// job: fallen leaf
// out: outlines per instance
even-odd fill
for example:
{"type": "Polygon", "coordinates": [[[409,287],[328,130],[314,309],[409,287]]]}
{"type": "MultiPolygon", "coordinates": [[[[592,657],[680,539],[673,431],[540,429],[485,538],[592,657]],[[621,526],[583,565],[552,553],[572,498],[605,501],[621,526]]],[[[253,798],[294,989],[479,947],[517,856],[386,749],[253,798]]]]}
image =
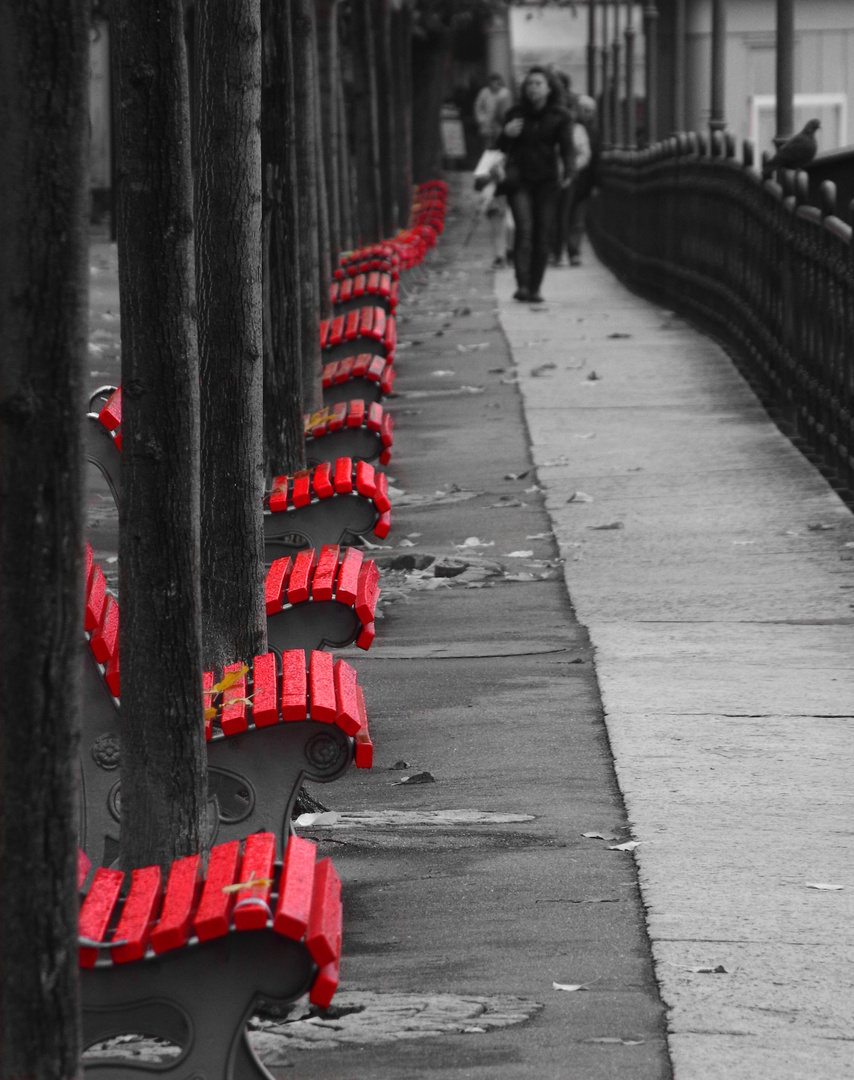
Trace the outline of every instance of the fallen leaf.
{"type": "Polygon", "coordinates": [[[585,439],[589,439],[595,437],[595,433],[574,433],[574,438],[585,439]]]}
{"type": "Polygon", "coordinates": [[[844,889],[844,886],[826,883],[806,883],[807,888],[824,891],[840,891],[844,889]]]}
{"type": "Polygon", "coordinates": [[[582,984],[562,984],[557,982],[553,982],[553,989],[557,990],[569,992],[587,990],[586,986],[582,984]]]}
{"type": "Polygon", "coordinates": [[[587,381],[598,381],[602,378],[596,373],[595,369],[589,373],[587,377],[587,381]]]}
{"type": "Polygon", "coordinates": [[[631,840],[618,845],[609,845],[608,850],[625,851],[633,851],[641,842],[631,840]]]}
{"type": "Polygon", "coordinates": [[[538,367],[531,369],[530,374],[533,377],[540,377],[547,372],[556,369],[556,364],[549,362],[538,366],[538,367]]]}
{"type": "Polygon", "coordinates": [[[237,893],[245,889],[256,888],[266,888],[272,886],[274,880],[265,878],[254,878],[247,881],[221,887],[224,894],[237,893]]]}
{"type": "Polygon", "coordinates": [[[567,499],[567,503],[591,503],[595,500],[590,495],[580,491],[576,491],[567,499]]]}
{"type": "Polygon", "coordinates": [[[618,839],[618,836],[606,835],[596,832],[586,832],[580,835],[586,838],[594,838],[609,841],[618,839]]]}
{"type": "Polygon", "coordinates": [[[489,347],[489,342],[482,342],[467,345],[465,344],[458,344],[456,347],[458,352],[465,353],[471,351],[481,350],[489,347]]]}
{"type": "Polygon", "coordinates": [[[402,548],[410,548],[416,546],[414,542],[407,539],[403,539],[399,542],[398,546],[402,548]]]}
{"type": "Polygon", "coordinates": [[[248,665],[243,665],[239,670],[225,674],[221,681],[212,686],[209,692],[222,692],[228,689],[239,681],[249,670],[248,665]]]}
{"type": "Polygon", "coordinates": [[[490,505],[490,508],[510,508],[525,507],[527,504],[512,496],[501,496],[499,501],[490,505]]]}
{"type": "Polygon", "coordinates": [[[392,786],[408,786],[435,783],[435,779],[431,773],[426,771],[419,773],[411,775],[413,776],[402,777],[399,781],[395,781],[392,786]]]}
{"type": "Polygon", "coordinates": [[[511,473],[505,474],[504,479],[507,480],[512,480],[523,479],[528,476],[531,470],[529,469],[519,473],[511,473]]]}
{"type": "Polygon", "coordinates": [[[454,546],[460,549],[480,547],[488,547],[495,546],[495,541],[490,542],[482,541],[477,536],[472,536],[467,538],[462,544],[455,544],[454,546]]]}
{"type": "Polygon", "coordinates": [[[506,557],[523,558],[529,558],[534,555],[532,550],[518,550],[506,554],[506,557]]]}
{"type": "Polygon", "coordinates": [[[807,527],[810,531],[824,531],[831,530],[835,528],[834,524],[817,523],[813,524],[808,524],[807,527]]]}
{"type": "Polygon", "coordinates": [[[686,968],[693,973],[707,973],[709,974],[728,973],[726,968],[722,965],[718,965],[713,967],[709,966],[702,966],[686,968]]]}
{"type": "Polygon", "coordinates": [[[525,582],[530,581],[537,580],[537,576],[529,572],[521,572],[514,574],[505,574],[505,580],[509,581],[525,582]]]}
{"type": "Polygon", "coordinates": [[[431,372],[431,375],[435,377],[445,377],[452,376],[456,373],[452,370],[448,370],[438,369],[431,372]]]}
{"type": "Polygon", "coordinates": [[[589,1038],[582,1041],[586,1043],[601,1044],[618,1044],[630,1046],[643,1044],[645,1040],[641,1038],[635,1039],[631,1039],[616,1037],[599,1037],[597,1038],[589,1038]]]}
{"type": "Polygon", "coordinates": [[[532,539],[536,540],[539,539],[549,539],[553,537],[553,531],[534,534],[526,535],[525,539],[531,540],[532,539]]]}
{"type": "Polygon", "coordinates": [[[609,524],[597,526],[589,526],[589,528],[595,531],[618,530],[623,529],[624,525],[620,520],[609,524]]]}
{"type": "Polygon", "coordinates": [[[569,460],[566,455],[562,455],[556,458],[551,459],[543,463],[543,467],[555,467],[569,464],[569,460]]]}
{"type": "Polygon", "coordinates": [[[629,339],[632,335],[628,333],[622,332],[614,332],[606,336],[610,339],[629,339]]]}

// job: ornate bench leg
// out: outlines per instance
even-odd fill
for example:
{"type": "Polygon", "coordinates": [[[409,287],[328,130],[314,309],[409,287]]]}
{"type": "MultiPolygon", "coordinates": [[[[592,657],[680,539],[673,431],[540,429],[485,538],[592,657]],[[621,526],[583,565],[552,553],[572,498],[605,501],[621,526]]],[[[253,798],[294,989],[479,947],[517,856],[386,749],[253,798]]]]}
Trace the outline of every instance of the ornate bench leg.
{"type": "Polygon", "coordinates": [[[267,616],[268,647],[279,654],[290,649],[336,649],[345,647],[355,641],[359,634],[362,625],[353,608],[336,601],[313,601],[267,616]]]}
{"type": "Polygon", "coordinates": [[[305,946],[267,930],[238,932],[201,944],[196,942],[169,953],[123,965],[100,962],[94,969],[81,971],[84,1041],[86,1046],[129,1032],[168,1039],[182,1047],[181,1056],[169,1062],[157,1064],[118,1058],[85,1061],[85,1075],[110,1080],[138,1080],[146,1074],[168,1080],[273,1080],[259,1060],[246,1039],[246,1024],[261,997],[290,1003],[308,992],[316,968],[305,946]]]}

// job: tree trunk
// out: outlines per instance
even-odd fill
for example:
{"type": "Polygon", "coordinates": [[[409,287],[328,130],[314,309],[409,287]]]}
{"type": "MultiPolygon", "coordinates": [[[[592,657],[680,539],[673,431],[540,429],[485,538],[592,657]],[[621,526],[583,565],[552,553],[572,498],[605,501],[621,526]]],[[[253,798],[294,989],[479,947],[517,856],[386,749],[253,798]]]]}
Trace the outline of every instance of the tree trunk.
{"type": "Polygon", "coordinates": [[[391,31],[392,35],[392,69],[395,131],[395,160],[394,164],[398,211],[397,228],[405,227],[408,221],[412,195],[412,12],[410,3],[403,3],[392,15],[391,31]]]}
{"type": "Polygon", "coordinates": [[[317,169],[318,241],[319,258],[318,262],[319,312],[320,318],[328,318],[331,312],[330,292],[332,259],[329,212],[324,144],[326,140],[323,126],[320,78],[320,66],[316,17],[314,13],[311,21],[312,33],[312,61],[313,77],[311,83],[315,90],[314,99],[317,169]]]}
{"type": "Polygon", "coordinates": [[[395,167],[397,155],[396,139],[397,135],[396,114],[403,104],[394,96],[394,85],[391,31],[391,13],[388,0],[373,0],[374,11],[373,26],[374,36],[378,110],[378,158],[381,176],[381,210],[382,236],[389,237],[396,233],[398,218],[396,171],[395,167]]]}
{"type": "Polygon", "coordinates": [[[121,863],[127,869],[154,863],[166,867],[173,859],[203,850],[207,839],[207,764],[203,722],[199,564],[199,377],[195,303],[188,91],[182,0],[118,0],[112,8],[118,97],[117,117],[118,213],[123,403],[119,561],[121,601],[120,648],[122,660],[122,796],[121,863]]]}
{"type": "Polygon", "coordinates": [[[442,159],[441,130],[441,109],[444,97],[446,72],[450,48],[449,33],[445,31],[437,31],[424,38],[414,38],[413,43],[412,74],[413,93],[412,104],[413,128],[413,179],[417,184],[436,178],[441,171],[442,159]]]}
{"type": "Polygon", "coordinates": [[[0,790],[3,796],[0,817],[0,1017],[0,1076],[46,1080],[73,1080],[81,1076],[76,883],[78,807],[77,774],[83,635],[83,364],[87,349],[88,5],[84,0],[31,0],[0,5],[0,128],[4,136],[0,162],[0,398],[0,557],[4,571],[0,580],[0,790]]]}
{"type": "Polygon", "coordinates": [[[260,0],[199,0],[196,20],[198,48],[198,131],[196,181],[196,252],[201,415],[201,581],[204,668],[208,670],[267,652],[264,583],[263,495],[264,491],[261,245],[261,157],[259,124],[261,108],[261,47],[260,0]]]}
{"type": "Polygon", "coordinates": [[[345,84],[342,76],[337,83],[337,105],[339,121],[339,141],[338,145],[341,219],[342,250],[351,251],[355,245],[355,207],[353,173],[353,159],[350,147],[350,126],[348,122],[348,112],[345,97],[345,84]]]}
{"type": "Polygon", "coordinates": [[[264,192],[263,219],[263,256],[264,454],[268,474],[291,474],[305,467],[305,458],[301,350],[301,313],[299,299],[299,261],[294,82],[290,10],[281,0],[261,0],[263,54],[262,63],[262,115],[261,138],[264,192]]]}
{"type": "Polygon", "coordinates": [[[301,355],[303,378],[303,411],[310,414],[320,407],[321,399],[319,325],[320,321],[317,148],[317,137],[315,116],[317,88],[314,78],[313,47],[313,0],[293,0],[291,10],[292,18],[296,128],[299,151],[297,158],[297,176],[299,219],[299,288],[301,311],[302,342],[301,355]]]}
{"type": "Polygon", "coordinates": [[[357,240],[359,244],[373,243],[382,238],[382,186],[379,153],[379,132],[375,45],[373,29],[372,3],[367,0],[353,7],[351,56],[353,64],[353,107],[352,112],[354,157],[356,162],[357,216],[357,240]]]}
{"type": "Polygon", "coordinates": [[[339,166],[339,145],[340,133],[338,99],[338,84],[340,80],[338,40],[338,0],[318,0],[316,11],[318,42],[318,65],[321,113],[322,143],[327,195],[331,263],[335,265],[342,250],[339,166]]]}

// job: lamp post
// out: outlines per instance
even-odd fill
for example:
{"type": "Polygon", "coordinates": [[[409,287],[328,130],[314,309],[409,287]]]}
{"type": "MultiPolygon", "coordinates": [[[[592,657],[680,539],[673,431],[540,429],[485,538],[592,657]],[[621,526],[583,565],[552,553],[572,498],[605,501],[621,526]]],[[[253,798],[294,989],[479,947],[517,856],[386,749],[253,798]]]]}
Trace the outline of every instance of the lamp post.
{"type": "Polygon", "coordinates": [[[596,63],[597,57],[596,34],[596,0],[588,0],[588,32],[587,55],[587,94],[595,100],[596,96],[596,63]]]}
{"type": "Polygon", "coordinates": [[[614,35],[612,45],[612,96],[611,103],[613,139],[614,145],[619,146],[623,144],[620,84],[620,61],[621,47],[619,26],[620,0],[614,0],[613,14],[614,18],[614,35]]]}
{"type": "Polygon", "coordinates": [[[794,88],[793,71],[794,49],[794,0],[777,0],[776,11],[776,141],[779,146],[794,132],[794,88]]]}
{"type": "Polygon", "coordinates": [[[627,146],[636,147],[636,112],[634,78],[634,54],[635,32],[633,24],[634,0],[627,0],[625,36],[625,77],[626,99],[626,122],[625,141],[627,146]]]}
{"type": "Polygon", "coordinates": [[[609,52],[608,43],[608,4],[606,0],[601,4],[602,16],[601,79],[601,107],[600,111],[603,145],[609,147],[612,143],[612,130],[610,120],[609,52]]]}
{"type": "Polygon", "coordinates": [[[726,15],[725,0],[712,0],[711,68],[711,109],[709,125],[712,132],[722,131],[727,127],[724,113],[725,105],[725,57],[726,35],[726,15]]]}
{"type": "Polygon", "coordinates": [[[686,0],[675,0],[674,23],[674,48],[673,53],[674,59],[673,82],[673,122],[674,130],[678,132],[684,132],[687,126],[686,103],[686,0]]]}

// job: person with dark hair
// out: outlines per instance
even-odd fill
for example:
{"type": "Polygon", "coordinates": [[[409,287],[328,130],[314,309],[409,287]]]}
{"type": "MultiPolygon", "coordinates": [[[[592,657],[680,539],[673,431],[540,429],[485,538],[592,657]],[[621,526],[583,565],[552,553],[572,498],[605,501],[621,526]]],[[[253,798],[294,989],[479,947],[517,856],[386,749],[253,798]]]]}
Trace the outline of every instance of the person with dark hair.
{"type": "Polygon", "coordinates": [[[497,146],[507,154],[504,188],[511,206],[515,227],[514,257],[517,287],[514,298],[522,302],[542,302],[540,290],[547,263],[558,200],[561,190],[570,186],[575,172],[571,117],[568,111],[557,103],[557,93],[547,70],[539,65],[528,71],[522,86],[520,104],[508,110],[497,146]],[[562,178],[559,172],[559,159],[562,164],[562,178]]]}
{"type": "Polygon", "coordinates": [[[489,78],[488,83],[479,92],[474,103],[474,115],[481,141],[481,151],[493,148],[500,133],[504,117],[512,101],[512,96],[501,75],[494,72],[489,78]]]}

